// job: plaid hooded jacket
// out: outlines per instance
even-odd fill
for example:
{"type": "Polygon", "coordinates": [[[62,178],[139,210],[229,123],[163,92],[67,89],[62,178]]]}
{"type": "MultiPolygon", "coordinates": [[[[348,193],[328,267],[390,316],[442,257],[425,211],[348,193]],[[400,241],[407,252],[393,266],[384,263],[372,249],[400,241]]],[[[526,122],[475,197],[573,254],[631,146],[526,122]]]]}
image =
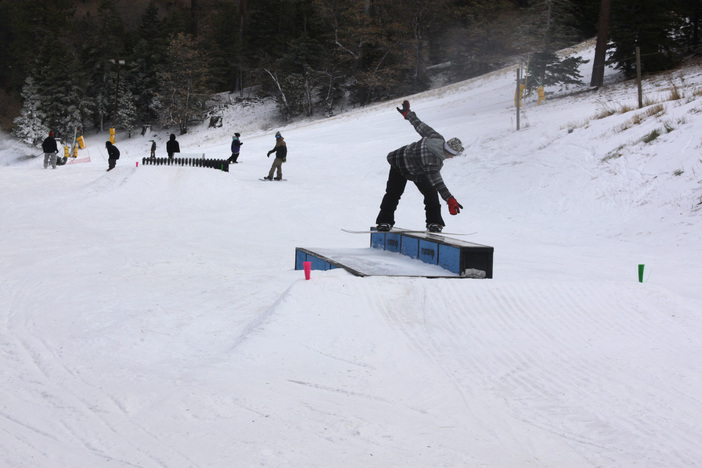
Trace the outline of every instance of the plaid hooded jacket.
{"type": "Polygon", "coordinates": [[[445,159],[444,148],[445,138],[419,119],[414,112],[408,112],[406,118],[414,127],[417,132],[422,136],[420,140],[395,150],[388,154],[387,159],[390,165],[397,170],[406,178],[413,181],[422,176],[427,178],[445,201],[449,200],[452,196],[445,184],[440,173],[445,159]]]}

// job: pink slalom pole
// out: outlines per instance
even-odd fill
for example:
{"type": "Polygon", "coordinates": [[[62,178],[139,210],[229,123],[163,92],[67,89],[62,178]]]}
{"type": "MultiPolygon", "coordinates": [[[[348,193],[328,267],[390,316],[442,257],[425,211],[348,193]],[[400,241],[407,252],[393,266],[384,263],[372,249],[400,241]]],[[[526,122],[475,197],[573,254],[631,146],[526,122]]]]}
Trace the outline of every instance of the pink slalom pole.
{"type": "Polygon", "coordinates": [[[303,261],[303,266],[306,280],[309,280],[311,276],[311,262],[309,261],[305,261],[304,263],[303,261]]]}

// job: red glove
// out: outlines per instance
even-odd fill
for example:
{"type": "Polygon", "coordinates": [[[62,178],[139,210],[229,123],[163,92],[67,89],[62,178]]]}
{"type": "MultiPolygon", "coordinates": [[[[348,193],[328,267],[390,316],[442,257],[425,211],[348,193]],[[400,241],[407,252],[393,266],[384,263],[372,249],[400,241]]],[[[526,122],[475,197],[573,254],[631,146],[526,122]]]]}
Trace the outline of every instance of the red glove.
{"type": "Polygon", "coordinates": [[[410,104],[408,100],[404,100],[402,104],[402,108],[396,108],[402,115],[405,119],[410,110],[410,104]]]}
{"type": "Polygon", "coordinates": [[[451,197],[448,201],[449,211],[451,215],[455,215],[458,214],[463,207],[464,206],[460,205],[454,197],[451,197]]]}

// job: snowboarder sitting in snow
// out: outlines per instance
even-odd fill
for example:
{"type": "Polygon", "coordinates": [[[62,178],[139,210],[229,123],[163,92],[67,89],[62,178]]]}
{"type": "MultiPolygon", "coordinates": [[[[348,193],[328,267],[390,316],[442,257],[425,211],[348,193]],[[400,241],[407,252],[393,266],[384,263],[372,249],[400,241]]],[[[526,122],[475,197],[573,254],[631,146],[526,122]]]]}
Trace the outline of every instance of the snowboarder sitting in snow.
{"type": "Polygon", "coordinates": [[[49,132],[49,136],[43,141],[42,145],[42,149],[44,153],[44,160],[43,167],[46,169],[50,163],[53,169],[56,169],[57,161],[57,155],[58,151],[57,144],[53,132],[49,132]]]}
{"type": "Polygon", "coordinates": [[[120,153],[116,146],[115,146],[108,140],[105,145],[108,153],[108,167],[107,171],[114,169],[116,164],[117,159],[120,157],[120,153]]]}
{"type": "Polygon", "coordinates": [[[166,147],[169,159],[173,159],[174,157],[174,153],[180,153],[180,150],[179,143],[176,139],[176,138],[175,134],[170,134],[170,136],[169,140],[166,144],[166,147]]]}
{"type": "Polygon", "coordinates": [[[282,163],[286,161],[287,149],[286,143],[280,132],[276,132],[275,136],[276,140],[276,144],[274,148],[267,153],[267,157],[269,157],[271,153],[276,152],[276,157],[270,169],[268,176],[263,179],[268,180],[282,180],[282,163]],[[277,170],[277,175],[274,179],[273,176],[275,170],[277,170]]]}
{"type": "Polygon", "coordinates": [[[241,133],[235,133],[232,139],[231,150],[232,154],[228,160],[229,163],[236,163],[240,152],[240,148],[243,143],[239,139],[241,133]]]}
{"type": "Polygon", "coordinates": [[[394,214],[406,186],[407,181],[412,180],[424,197],[427,230],[431,232],[441,232],[445,224],[441,215],[441,207],[438,194],[448,203],[450,215],[457,215],[462,207],[450,193],[443,180],[440,171],[445,160],[461,155],[464,149],[459,138],[452,138],[447,141],[436,131],[421,121],[410,109],[409,101],[404,100],[401,108],[397,108],[404,118],[410,122],[422,137],[420,140],[395,150],[387,155],[390,168],[386,189],[376,221],[378,231],[389,231],[395,223],[394,214]]]}

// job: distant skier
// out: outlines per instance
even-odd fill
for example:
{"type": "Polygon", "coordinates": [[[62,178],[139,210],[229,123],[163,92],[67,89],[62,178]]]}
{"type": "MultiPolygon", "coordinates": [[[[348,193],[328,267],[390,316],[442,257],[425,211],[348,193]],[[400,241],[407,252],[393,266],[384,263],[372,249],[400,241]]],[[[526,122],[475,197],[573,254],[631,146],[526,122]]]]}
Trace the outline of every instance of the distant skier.
{"type": "Polygon", "coordinates": [[[386,156],[390,166],[386,189],[376,221],[378,231],[389,231],[395,223],[394,214],[406,186],[407,181],[412,180],[424,197],[427,231],[440,233],[445,225],[441,213],[441,206],[438,195],[447,201],[450,214],[455,216],[463,208],[450,193],[443,180],[440,172],[446,159],[461,155],[464,149],[461,142],[457,137],[446,141],[440,134],[420,120],[410,109],[410,101],[404,100],[401,108],[397,108],[403,117],[410,122],[422,137],[419,141],[410,144],[393,151],[386,156]]]}
{"type": "Polygon", "coordinates": [[[235,133],[232,138],[231,149],[232,154],[228,160],[229,163],[236,163],[240,153],[240,148],[243,143],[239,138],[241,133],[235,133]]]}
{"type": "Polygon", "coordinates": [[[50,163],[52,168],[56,170],[57,160],[57,155],[58,151],[57,144],[53,132],[49,132],[49,136],[43,141],[42,145],[42,149],[44,153],[44,160],[43,167],[46,169],[50,163]]]}
{"type": "Polygon", "coordinates": [[[270,169],[268,176],[263,179],[268,180],[282,180],[282,164],[286,162],[287,150],[287,146],[285,141],[280,132],[276,132],[275,136],[276,140],[276,144],[272,150],[267,153],[267,157],[269,157],[271,153],[275,152],[276,156],[274,161],[270,169]],[[273,174],[277,169],[277,174],[275,178],[273,178],[273,174]]]}
{"type": "Polygon", "coordinates": [[[173,159],[174,157],[174,153],[180,153],[180,150],[179,143],[176,139],[176,138],[175,134],[171,134],[170,137],[169,141],[166,143],[166,147],[169,159],[173,159]]]}
{"type": "Polygon", "coordinates": [[[120,152],[117,147],[113,145],[110,141],[107,141],[105,145],[108,153],[108,167],[107,172],[115,168],[117,159],[120,157],[120,152]]]}

